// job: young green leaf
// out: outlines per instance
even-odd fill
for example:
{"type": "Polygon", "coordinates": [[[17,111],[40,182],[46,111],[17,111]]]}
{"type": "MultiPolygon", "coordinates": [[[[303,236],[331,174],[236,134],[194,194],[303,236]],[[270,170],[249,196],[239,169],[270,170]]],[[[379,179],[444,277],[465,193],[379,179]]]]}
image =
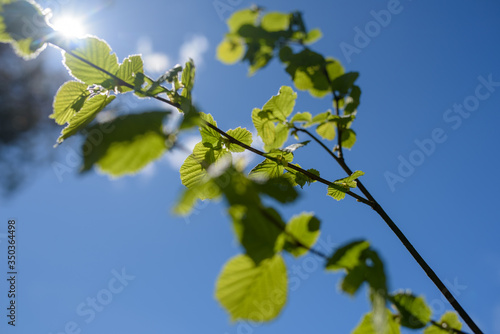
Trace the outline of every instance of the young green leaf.
{"type": "Polygon", "coordinates": [[[88,86],[83,83],[75,81],[68,81],[61,86],[55,96],[53,106],[53,113],[48,117],[55,119],[55,122],[60,125],[64,124],[70,120],[84,105],[85,101],[90,96],[90,91],[87,90],[88,86]]]}
{"type": "Polygon", "coordinates": [[[336,128],[335,123],[331,122],[325,122],[321,124],[316,128],[316,130],[317,134],[321,136],[324,139],[328,140],[332,140],[335,138],[336,134],[336,128]]]}
{"type": "Polygon", "coordinates": [[[277,12],[270,12],[263,16],[261,20],[261,27],[266,30],[270,32],[274,32],[278,31],[287,30],[290,24],[290,18],[291,18],[290,14],[283,13],[277,12]]]}
{"type": "Polygon", "coordinates": [[[252,119],[254,126],[256,129],[258,134],[262,139],[265,144],[271,145],[274,143],[276,135],[276,127],[273,121],[273,117],[271,113],[257,108],[254,108],[252,112],[252,119]]]}
{"type": "Polygon", "coordinates": [[[308,123],[312,121],[312,117],[311,113],[307,112],[301,112],[297,113],[292,117],[290,121],[291,123],[298,122],[306,122],[308,123]]]}
{"type": "Polygon", "coordinates": [[[378,328],[376,326],[373,319],[374,316],[372,312],[366,314],[358,325],[350,334],[401,334],[400,325],[396,321],[390,310],[386,309],[384,311],[385,315],[385,319],[384,319],[386,323],[385,327],[382,331],[378,328]]]}
{"type": "Polygon", "coordinates": [[[451,329],[462,330],[462,325],[459,320],[458,315],[454,312],[446,312],[441,318],[438,323],[439,327],[435,325],[431,325],[424,329],[424,334],[448,334],[452,333],[451,329]]]}
{"type": "Polygon", "coordinates": [[[332,256],[328,260],[326,266],[326,270],[336,271],[343,269],[347,270],[351,270],[360,265],[361,261],[361,253],[370,247],[369,242],[364,240],[359,240],[350,243],[336,250],[332,256]]]}
{"type": "MultiPolygon", "coordinates": [[[[244,128],[239,127],[233,130],[231,129],[226,132],[226,133],[234,138],[239,141],[249,146],[251,145],[253,141],[251,132],[244,128]]],[[[245,150],[244,148],[235,143],[231,143],[229,140],[226,144],[226,147],[232,152],[244,152],[245,150]]]]}
{"type": "Polygon", "coordinates": [[[240,320],[248,320],[258,322],[269,321],[277,317],[286,302],[287,296],[287,275],[285,263],[281,255],[276,255],[271,258],[263,260],[258,266],[252,260],[252,259],[245,255],[238,255],[227,262],[221,272],[216,285],[215,297],[229,313],[233,321],[240,320]]]}
{"type": "MultiPolygon", "coordinates": [[[[140,55],[134,55],[128,57],[124,59],[123,63],[119,65],[119,68],[116,74],[117,77],[121,79],[125,82],[135,87],[136,83],[137,73],[143,73],[143,63],[142,59],[140,55]]],[[[128,92],[133,90],[133,89],[123,85],[118,85],[118,90],[123,93],[124,92],[128,92]]]]}
{"type": "Polygon", "coordinates": [[[194,63],[192,59],[190,59],[190,60],[186,62],[181,76],[181,82],[184,88],[181,95],[185,97],[190,97],[192,89],[194,88],[195,74],[195,67],[194,63]]]}
{"type": "MultiPolygon", "coordinates": [[[[218,132],[204,124],[201,124],[199,130],[202,138],[202,142],[211,144],[214,147],[218,146],[221,139],[221,135],[218,132]]],[[[204,121],[215,126],[217,126],[216,122],[213,118],[211,114],[207,114],[200,112],[199,117],[204,121]]]]}
{"type": "Polygon", "coordinates": [[[338,201],[344,199],[346,194],[351,188],[355,188],[357,186],[357,182],[355,180],[365,174],[361,171],[355,171],[351,176],[337,180],[328,186],[328,190],[327,194],[332,197],[338,201]]]}
{"type": "Polygon", "coordinates": [[[107,123],[95,125],[87,130],[87,137],[82,147],[84,160],[84,165],[83,170],[88,170],[95,164],[105,173],[115,177],[136,173],[161,156],[167,149],[165,137],[163,133],[163,122],[166,116],[170,112],[158,111],[153,112],[146,112],[139,114],[132,114],[121,116],[107,123]]]}
{"type": "Polygon", "coordinates": [[[343,149],[344,148],[351,149],[354,145],[356,142],[356,134],[354,130],[350,129],[344,129],[346,130],[342,130],[341,139],[343,149]]]}
{"type": "Polygon", "coordinates": [[[245,52],[245,48],[243,43],[241,39],[237,38],[231,38],[227,37],[217,46],[216,56],[218,60],[227,65],[233,64],[241,60],[245,52]]]}
{"type": "Polygon", "coordinates": [[[117,83],[115,79],[101,70],[102,69],[112,74],[116,74],[119,69],[118,59],[115,53],[111,53],[111,48],[105,41],[94,37],[88,37],[78,40],[77,47],[70,51],[77,56],[91,63],[100,68],[98,69],[64,51],[64,63],[73,77],[89,85],[100,85],[107,89],[113,89],[117,83]]]}
{"type": "Polygon", "coordinates": [[[271,113],[276,119],[278,121],[284,122],[288,116],[292,113],[295,103],[297,97],[297,93],[293,91],[292,87],[286,86],[282,86],[279,91],[278,95],[273,96],[263,107],[262,110],[271,112],[271,113]]]}
{"type": "Polygon", "coordinates": [[[273,142],[271,143],[265,143],[264,148],[264,150],[268,151],[272,151],[272,150],[281,148],[287,140],[288,138],[289,133],[289,129],[287,125],[286,124],[278,123],[275,128],[275,137],[273,142]]]}
{"type": "Polygon", "coordinates": [[[60,136],[57,141],[59,144],[69,137],[75,134],[82,129],[92,121],[101,110],[102,110],[110,103],[115,99],[115,96],[109,96],[100,94],[96,96],[88,99],[87,99],[84,104],[80,111],[75,114],[69,121],[68,126],[63,129],[60,136]]]}
{"type": "Polygon", "coordinates": [[[336,91],[343,95],[347,94],[349,91],[353,86],[359,75],[359,73],[355,72],[348,72],[334,79],[331,83],[331,88],[336,91]]]}
{"type": "Polygon", "coordinates": [[[309,45],[314,43],[320,39],[322,38],[322,33],[320,29],[316,28],[309,31],[303,41],[304,44],[309,45]]]}
{"type": "Polygon", "coordinates": [[[284,249],[286,250],[296,257],[299,257],[307,253],[308,249],[304,248],[303,246],[310,248],[315,244],[320,234],[320,221],[315,217],[313,213],[302,213],[291,218],[291,219],[286,226],[285,242],[284,249]],[[298,240],[302,246],[300,246],[295,241],[298,240]]]}
{"type": "Polygon", "coordinates": [[[236,32],[244,25],[255,25],[256,22],[259,15],[259,11],[251,9],[244,9],[239,11],[234,12],[231,16],[227,21],[227,23],[230,32],[236,32]]]}
{"type": "Polygon", "coordinates": [[[400,321],[401,325],[408,328],[417,329],[424,327],[430,322],[432,313],[429,307],[425,302],[424,298],[421,296],[418,297],[406,292],[401,292],[391,296],[390,299],[393,302],[400,314],[400,321]]]}

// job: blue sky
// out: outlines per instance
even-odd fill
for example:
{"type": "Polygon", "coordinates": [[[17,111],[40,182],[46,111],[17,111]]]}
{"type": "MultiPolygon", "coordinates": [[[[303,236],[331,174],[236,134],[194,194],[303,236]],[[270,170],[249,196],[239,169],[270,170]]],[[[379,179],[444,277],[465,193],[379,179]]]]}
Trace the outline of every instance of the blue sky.
{"type": "MultiPolygon", "coordinates": [[[[493,0],[479,2],[381,1],[308,1],[273,1],[264,4],[269,10],[302,10],[309,28],[320,27],[324,37],[312,47],[320,53],[340,59],[348,71],[359,71],[362,101],[354,127],[359,141],[345,156],[352,169],[364,170],[363,182],[454,293],[485,333],[500,333],[500,263],[498,199],[500,160],[497,155],[500,94],[500,49],[498,43],[500,4],[493,0]],[[375,24],[374,13],[391,8],[394,12],[385,27],[375,24]],[[357,28],[371,33],[370,41],[356,39],[357,28]],[[345,54],[346,44],[358,49],[353,54],[345,54]],[[387,182],[388,175],[398,175],[398,181],[387,182]]],[[[78,328],[83,333],[280,333],[284,332],[349,333],[369,307],[364,291],[352,299],[336,291],[340,276],[324,273],[319,260],[310,255],[298,261],[287,258],[293,277],[299,277],[300,286],[289,294],[289,302],[276,322],[257,326],[244,323],[230,324],[229,317],[214,299],[214,283],[223,263],[239,251],[222,204],[202,203],[188,219],[173,217],[169,210],[182,188],[176,166],[179,154],[162,158],[140,175],[114,180],[95,172],[79,176],[77,166],[61,177],[49,166],[38,172],[36,178],[20,192],[0,203],[0,254],[6,254],[5,231],[8,219],[16,218],[18,226],[19,260],[18,327],[10,329],[2,313],[1,333],[70,333],[78,328]],[[95,297],[107,304],[92,311],[89,305],[95,297]]],[[[141,51],[151,63],[150,73],[157,67],[169,67],[191,55],[198,64],[194,97],[203,110],[212,114],[222,129],[251,126],[250,111],[261,106],[284,85],[292,83],[277,61],[250,78],[245,65],[225,66],[215,60],[215,49],[226,30],[224,21],[231,12],[217,13],[212,1],[146,1],[139,3],[128,0],[102,2],[103,1],[45,1],[58,13],[86,13],[87,32],[105,39],[121,59],[141,51]]],[[[408,289],[424,296],[438,317],[450,307],[376,213],[348,198],[338,203],[327,197],[324,186],[315,184],[305,189],[299,203],[279,209],[286,219],[302,211],[313,211],[322,221],[321,245],[325,251],[356,238],[367,238],[385,260],[391,290],[408,289]]],[[[317,168],[327,180],[343,177],[342,171],[315,145],[296,153],[295,161],[308,168],[317,168]]],[[[314,99],[301,91],[295,110],[319,113],[331,107],[330,101],[314,99]]],[[[70,140],[57,148],[59,162],[68,164],[79,147],[79,140],[70,140]]],[[[221,1],[236,10],[251,5],[251,1],[221,1]]],[[[58,51],[46,50],[55,58],[51,66],[61,66],[58,51]]],[[[184,138],[187,143],[195,141],[195,133],[184,138]]],[[[6,295],[2,291],[1,308],[5,310],[6,295]]],[[[7,291],[6,280],[1,279],[0,290],[7,291]]]]}

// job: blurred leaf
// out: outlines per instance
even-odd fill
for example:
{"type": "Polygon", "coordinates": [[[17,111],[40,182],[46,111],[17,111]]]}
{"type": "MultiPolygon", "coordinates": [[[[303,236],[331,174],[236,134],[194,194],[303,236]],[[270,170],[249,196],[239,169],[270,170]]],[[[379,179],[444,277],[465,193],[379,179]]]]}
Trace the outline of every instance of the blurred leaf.
{"type": "Polygon", "coordinates": [[[336,134],[336,127],[335,123],[331,122],[327,122],[320,124],[316,129],[317,134],[320,135],[323,139],[332,140],[335,138],[336,134]]]}
{"type": "Polygon", "coordinates": [[[261,20],[261,24],[262,28],[268,31],[272,32],[284,30],[287,30],[290,24],[290,14],[283,13],[277,12],[270,12],[263,16],[261,20]]]}
{"type": "Polygon", "coordinates": [[[462,325],[457,314],[454,312],[446,312],[441,318],[438,323],[442,328],[432,325],[424,329],[424,334],[448,334],[453,333],[451,329],[462,330],[462,325]]]}
{"type": "Polygon", "coordinates": [[[346,130],[342,130],[341,139],[343,149],[344,148],[351,149],[354,145],[356,142],[356,133],[351,129],[344,129],[346,130]]]}
{"type": "Polygon", "coordinates": [[[320,29],[316,28],[309,31],[303,41],[306,45],[312,44],[319,40],[322,36],[322,33],[320,29]]]}
{"type": "MultiPolygon", "coordinates": [[[[140,55],[134,55],[128,57],[124,59],[123,63],[119,65],[119,68],[116,74],[116,76],[132,86],[135,86],[135,81],[138,73],[143,73],[143,63],[142,59],[140,55]]],[[[118,85],[118,90],[123,93],[131,91],[134,89],[122,85],[118,85]]]]}
{"type": "Polygon", "coordinates": [[[287,276],[286,267],[284,261],[280,255],[276,255],[271,258],[263,260],[258,266],[252,260],[252,259],[245,255],[238,255],[227,262],[222,271],[217,281],[215,294],[216,298],[229,313],[233,321],[240,319],[258,322],[269,321],[277,317],[286,302],[287,296],[287,276]]]}
{"type": "Polygon", "coordinates": [[[326,61],[323,56],[308,49],[304,49],[304,50],[289,57],[287,64],[286,70],[291,76],[296,88],[300,90],[308,90],[314,97],[321,97],[330,92],[329,84],[325,72],[326,61]]]}
{"type": "Polygon", "coordinates": [[[391,312],[387,309],[385,310],[386,318],[386,324],[385,328],[382,332],[375,327],[373,320],[373,315],[371,312],[366,314],[365,315],[362,320],[358,325],[351,333],[354,334],[399,334],[401,333],[400,329],[400,325],[395,321],[393,316],[391,312]]]}
{"type": "Polygon", "coordinates": [[[344,113],[347,114],[351,114],[355,112],[360,103],[360,101],[361,91],[359,87],[355,85],[353,85],[350,94],[350,100],[347,104],[344,109],[344,113]]]}
{"type": "Polygon", "coordinates": [[[311,248],[317,240],[320,234],[320,221],[315,217],[313,213],[302,213],[291,218],[286,227],[285,241],[286,240],[284,248],[294,256],[299,257],[307,253],[308,250],[296,244],[295,240],[297,240],[304,246],[311,248]],[[293,236],[293,239],[289,236],[293,236]]]}
{"type": "Polygon", "coordinates": [[[252,9],[244,9],[239,11],[234,12],[231,16],[227,21],[227,23],[230,32],[237,32],[242,26],[247,24],[251,25],[255,25],[260,12],[252,9]]]}
{"type": "Polygon", "coordinates": [[[100,111],[101,111],[110,103],[115,99],[115,96],[109,96],[100,94],[86,100],[83,106],[78,113],[75,114],[69,121],[68,126],[63,129],[60,136],[57,141],[59,144],[69,137],[75,134],[82,129],[92,121],[100,111]]]}
{"type": "Polygon", "coordinates": [[[286,226],[279,214],[273,208],[263,208],[260,204],[254,205],[248,203],[244,203],[249,206],[240,205],[231,207],[229,211],[233,221],[234,229],[239,241],[244,248],[248,256],[257,264],[266,259],[274,256],[276,252],[276,240],[286,226]]]}
{"type": "Polygon", "coordinates": [[[393,302],[400,314],[400,321],[401,325],[408,328],[417,329],[424,327],[430,322],[431,318],[431,310],[427,304],[422,296],[418,297],[413,295],[410,293],[401,292],[391,296],[390,300],[393,302]]]}
{"type": "Polygon", "coordinates": [[[349,91],[353,86],[359,75],[359,73],[355,72],[348,72],[332,80],[331,86],[332,90],[334,90],[338,92],[342,95],[346,95],[349,91]]]}
{"type": "Polygon", "coordinates": [[[271,178],[263,183],[256,182],[255,185],[256,188],[261,194],[266,195],[282,203],[289,203],[294,201],[297,199],[298,195],[297,191],[294,188],[294,186],[288,178],[282,177],[271,178]]]}
{"type": "Polygon", "coordinates": [[[333,58],[327,58],[326,63],[326,70],[328,74],[329,80],[332,81],[344,74],[345,72],[343,67],[339,61],[333,58]]]}
{"type": "Polygon", "coordinates": [[[54,111],[49,117],[55,119],[55,122],[60,125],[64,124],[70,120],[83,106],[90,93],[87,89],[88,85],[75,81],[68,81],[61,86],[55,96],[53,105],[54,111]]]}
{"type": "Polygon", "coordinates": [[[107,123],[95,125],[88,129],[86,140],[83,145],[83,151],[84,163],[83,170],[89,170],[95,163],[104,172],[115,177],[136,173],[161,156],[167,149],[165,141],[165,136],[162,130],[164,119],[169,112],[159,111],[153,112],[146,112],[139,114],[132,114],[121,116],[107,123]]]}
{"type": "Polygon", "coordinates": [[[226,38],[218,45],[216,53],[217,55],[217,59],[223,63],[228,65],[233,64],[241,60],[245,52],[245,47],[241,40],[237,38],[226,38]]]}
{"type": "Polygon", "coordinates": [[[328,260],[326,266],[327,270],[337,271],[342,269],[351,270],[357,266],[361,263],[361,253],[370,247],[369,242],[364,240],[359,240],[350,243],[337,249],[334,253],[328,260]]]}
{"type": "MultiPolygon", "coordinates": [[[[251,145],[253,141],[251,132],[244,128],[239,127],[233,130],[231,129],[226,132],[226,133],[234,138],[239,141],[249,146],[251,145]]],[[[246,149],[242,147],[237,144],[229,142],[226,143],[227,148],[232,152],[244,152],[245,150],[246,149]]]]}
{"type": "MultiPolygon", "coordinates": [[[[118,59],[115,53],[111,53],[111,47],[104,41],[95,37],[85,37],[87,38],[77,40],[77,47],[72,50],[75,55],[84,59],[102,69],[112,74],[116,74],[119,69],[118,59]]],[[[73,77],[89,85],[100,85],[107,89],[113,89],[117,83],[115,81],[111,76],[95,68],[65,52],[63,61],[73,77]]]]}

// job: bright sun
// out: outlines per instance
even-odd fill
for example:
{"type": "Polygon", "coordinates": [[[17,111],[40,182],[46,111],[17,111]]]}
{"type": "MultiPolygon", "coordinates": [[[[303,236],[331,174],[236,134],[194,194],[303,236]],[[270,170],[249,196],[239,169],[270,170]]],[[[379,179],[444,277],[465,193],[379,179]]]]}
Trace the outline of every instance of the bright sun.
{"type": "Polygon", "coordinates": [[[61,33],[65,36],[69,38],[82,37],[85,35],[85,29],[81,21],[74,17],[67,16],[63,16],[58,19],[55,19],[52,23],[53,29],[61,33]]]}

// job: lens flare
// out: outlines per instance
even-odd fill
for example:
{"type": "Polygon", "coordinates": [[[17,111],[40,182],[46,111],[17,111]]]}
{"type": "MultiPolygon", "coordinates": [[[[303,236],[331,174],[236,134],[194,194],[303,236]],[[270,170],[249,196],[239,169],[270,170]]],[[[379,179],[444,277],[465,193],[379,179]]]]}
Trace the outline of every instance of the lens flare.
{"type": "Polygon", "coordinates": [[[82,22],[77,18],[68,16],[64,16],[53,20],[52,25],[55,30],[59,32],[63,35],[68,38],[74,38],[83,37],[85,34],[85,28],[82,22]]]}

